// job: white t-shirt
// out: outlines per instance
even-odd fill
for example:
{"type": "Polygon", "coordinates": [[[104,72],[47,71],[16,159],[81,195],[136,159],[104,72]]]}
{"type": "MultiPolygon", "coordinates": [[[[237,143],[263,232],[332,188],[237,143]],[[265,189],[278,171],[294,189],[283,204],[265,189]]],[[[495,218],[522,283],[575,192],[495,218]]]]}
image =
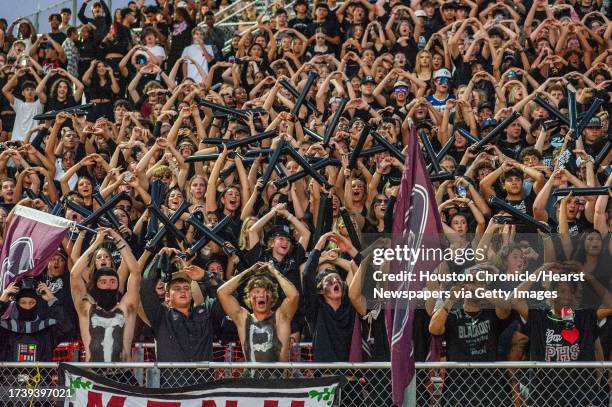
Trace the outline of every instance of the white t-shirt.
{"type": "Polygon", "coordinates": [[[38,99],[35,102],[27,103],[14,96],[12,106],[16,114],[11,140],[16,141],[22,141],[26,138],[26,133],[32,128],[38,125],[38,121],[32,118],[38,114],[42,114],[44,108],[38,99]]]}
{"type": "MultiPolygon", "coordinates": [[[[196,44],[193,44],[183,49],[182,57],[189,57],[193,59],[196,63],[202,67],[203,70],[207,75],[208,71],[208,64],[207,60],[203,57],[203,50],[201,46],[196,44]]],[[[187,77],[191,78],[197,83],[202,82],[203,79],[196,68],[196,66],[189,61],[187,65],[187,77]]],[[[212,56],[214,54],[213,47],[209,45],[204,45],[208,54],[212,56]]]]}
{"type": "MultiPolygon", "coordinates": [[[[165,52],[164,48],[158,45],[156,45],[152,47],[146,47],[150,53],[157,57],[162,61],[165,61],[167,58],[166,52],[165,52]]],[[[138,51],[137,50],[136,55],[142,55],[148,58],[149,57],[147,53],[143,51],[138,51]]]]}
{"type": "MultiPolygon", "coordinates": [[[[62,157],[57,157],[56,160],[56,173],[54,179],[55,180],[59,182],[62,177],[65,173],[66,172],[63,168],[63,164],[62,157]]],[[[69,186],[71,190],[75,190],[79,176],[76,172],[68,181],[68,186],[69,186]]]]}

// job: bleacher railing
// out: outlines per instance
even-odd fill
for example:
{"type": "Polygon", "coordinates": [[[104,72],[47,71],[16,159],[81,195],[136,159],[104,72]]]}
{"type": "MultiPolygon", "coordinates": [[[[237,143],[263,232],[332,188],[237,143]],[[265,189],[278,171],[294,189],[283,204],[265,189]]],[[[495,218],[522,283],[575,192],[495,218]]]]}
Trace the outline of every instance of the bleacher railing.
{"type": "MultiPolygon", "coordinates": [[[[608,407],[612,393],[612,362],[547,363],[541,362],[508,362],[474,363],[439,362],[435,363],[417,363],[416,407],[462,406],[529,407],[535,406],[558,407],[608,407]]],[[[133,382],[135,377],[139,385],[150,388],[177,387],[186,381],[191,384],[204,383],[231,377],[252,377],[253,369],[268,377],[291,378],[306,378],[340,374],[348,379],[340,394],[335,406],[391,406],[391,374],[390,363],[254,363],[232,362],[172,363],[73,363],[78,366],[121,382],[133,382]]],[[[56,362],[41,363],[0,363],[1,387],[10,388],[31,386],[34,378],[38,379],[37,385],[41,387],[62,386],[56,362]]],[[[28,402],[21,404],[17,401],[14,406],[27,406],[28,402]]]]}

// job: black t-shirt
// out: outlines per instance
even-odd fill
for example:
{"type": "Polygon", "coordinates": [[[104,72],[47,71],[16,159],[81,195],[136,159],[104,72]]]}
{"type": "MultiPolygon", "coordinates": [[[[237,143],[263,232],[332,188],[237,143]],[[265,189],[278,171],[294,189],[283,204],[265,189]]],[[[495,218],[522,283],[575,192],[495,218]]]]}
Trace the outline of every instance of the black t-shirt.
{"type": "Polygon", "coordinates": [[[461,308],[456,308],[451,310],[446,321],[445,328],[445,336],[447,347],[447,357],[449,361],[495,361],[497,353],[497,345],[500,333],[502,332],[506,325],[505,321],[498,318],[494,309],[482,309],[476,313],[467,313],[461,308]]]}
{"type": "Polygon", "coordinates": [[[45,112],[52,111],[56,111],[72,107],[77,106],[77,102],[75,101],[74,97],[68,96],[65,101],[60,101],[54,98],[48,98],[45,107],[45,112]]]}
{"type": "Polygon", "coordinates": [[[67,37],[66,34],[60,31],[61,32],[53,33],[49,33],[48,35],[56,42],[61,45],[63,44],[67,37]]]}
{"type": "Polygon", "coordinates": [[[499,140],[498,145],[500,149],[505,155],[514,159],[518,159],[519,154],[522,149],[528,146],[525,140],[522,138],[517,142],[509,142],[506,140],[499,140]]]}
{"type": "Polygon", "coordinates": [[[533,215],[533,204],[536,198],[536,192],[531,188],[531,193],[526,197],[520,200],[513,200],[505,199],[506,202],[518,210],[522,212],[531,216],[533,215]]]}
{"type": "MultiPolygon", "coordinates": [[[[319,28],[323,28],[326,35],[332,37],[340,36],[340,32],[339,27],[337,20],[332,20],[328,19],[323,22],[313,22],[308,25],[305,36],[311,38],[319,28]]],[[[334,50],[337,48],[331,44],[327,44],[334,50]]]]}
{"type": "Polygon", "coordinates": [[[529,359],[533,361],[559,362],[582,361],[595,361],[594,343],[597,338],[597,319],[595,310],[576,310],[573,327],[569,328],[567,323],[552,315],[549,310],[530,309],[528,319],[525,324],[526,332],[530,339],[529,352],[529,359]]]}
{"type": "Polygon", "coordinates": [[[307,17],[304,19],[300,19],[296,17],[288,21],[288,25],[289,27],[294,29],[305,35],[307,35],[308,26],[314,21],[311,18],[307,17]]]}

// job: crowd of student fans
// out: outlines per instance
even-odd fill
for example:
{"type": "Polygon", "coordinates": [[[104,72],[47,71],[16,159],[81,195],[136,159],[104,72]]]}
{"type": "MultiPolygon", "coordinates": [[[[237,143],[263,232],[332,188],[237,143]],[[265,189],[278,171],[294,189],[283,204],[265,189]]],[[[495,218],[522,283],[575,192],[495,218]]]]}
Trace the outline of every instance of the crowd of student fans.
{"type": "MultiPolygon", "coordinates": [[[[442,170],[455,176],[433,184],[445,234],[452,247],[480,249],[487,255],[482,263],[443,262],[436,272],[456,275],[484,268],[491,273],[521,273],[547,269],[560,274],[585,273],[581,283],[523,283],[523,288],[557,290],[559,298],[532,304],[517,298],[506,303],[451,299],[424,304],[416,313],[413,332],[416,361],[425,361],[432,335],[443,335],[445,357],[452,361],[534,360],[539,361],[586,361],[611,359],[610,292],[612,288],[612,194],[555,196],[555,189],[612,186],[609,119],[612,68],[610,2],[605,0],[533,1],[355,0],[318,2],[278,0],[262,9],[248,7],[225,27],[215,25],[229,2],[160,0],[131,2],[128,8],[110,10],[104,0],[79,2],[76,27],[69,8],[49,17],[50,32],[38,32],[27,18],[9,23],[0,18],[0,139],[0,224],[5,231],[10,211],[18,203],[48,212],[59,201],[61,216],[80,222],[86,217],[66,205],[69,200],[92,212],[100,207],[96,193],[106,200],[125,192],[112,211],[121,225],[89,224],[89,228],[103,227],[97,235],[85,230],[71,232],[36,282],[6,287],[0,298],[1,309],[16,299],[15,321],[35,321],[56,316],[63,323],[31,332],[0,324],[0,360],[19,360],[19,344],[36,343],[36,360],[49,360],[51,349],[61,341],[82,339],[88,345],[92,360],[124,360],[131,341],[164,340],[161,361],[194,361],[210,359],[210,343],[237,341],[236,328],[218,307],[207,308],[206,321],[196,315],[162,325],[161,309],[173,306],[163,278],[144,284],[143,271],[163,246],[185,251],[203,235],[187,219],[195,214],[210,229],[229,216],[219,234],[228,246],[211,241],[181,264],[200,285],[203,302],[216,300],[216,288],[258,261],[269,261],[299,291],[299,305],[291,323],[291,342],[313,341],[314,361],[349,361],[356,320],[364,340],[357,341],[363,361],[389,361],[389,348],[381,306],[365,299],[373,285],[370,252],[351,239],[345,223],[348,218],[365,248],[367,237],[389,234],[405,162],[386,150],[349,160],[365,124],[403,153],[412,132],[425,133],[437,154],[448,142],[451,147],[438,159],[442,170]],[[129,334],[110,344],[91,344],[95,324],[82,312],[85,293],[108,312],[119,302],[129,334]],[[317,170],[329,185],[322,185],[310,175],[286,184],[274,182],[303,169],[286,151],[267,181],[262,179],[275,148],[288,144],[311,163],[329,156],[336,163],[317,170]],[[156,247],[146,246],[160,220],[147,208],[158,199],[157,182],[163,184],[160,210],[168,218],[187,201],[188,208],[175,224],[185,239],[167,232],[156,247]],[[577,112],[585,112],[597,98],[604,101],[577,136],[553,112],[569,115],[568,87],[576,89],[577,112]],[[543,233],[488,204],[493,195],[552,228],[552,234],[543,233]],[[474,140],[483,137],[514,112],[521,114],[482,150],[471,149],[474,140]],[[343,98],[348,101],[328,144],[315,137],[324,134],[343,98]],[[276,129],[271,137],[234,149],[229,142],[276,129]],[[304,104],[296,111],[293,107],[311,72],[318,74],[304,104]],[[331,202],[331,230],[318,230],[318,220],[331,202]],[[185,160],[192,155],[210,155],[206,161],[185,160]],[[298,91],[293,95],[282,83],[286,81],[298,91]],[[237,111],[219,110],[217,104],[237,111]]],[[[487,397],[464,382],[461,370],[447,376],[446,389],[465,396],[456,406],[487,397]]],[[[596,406],[610,390],[603,378],[574,394],[587,394],[596,406]]],[[[476,285],[431,285],[428,289],[475,290],[476,285]]],[[[554,399],[558,383],[537,394],[543,400],[554,399]]],[[[519,283],[485,287],[512,291],[519,283]]],[[[379,144],[369,137],[363,151],[379,144]]],[[[497,386],[515,385],[497,379],[497,386]]],[[[236,295],[244,306],[242,288],[236,295]]]]}

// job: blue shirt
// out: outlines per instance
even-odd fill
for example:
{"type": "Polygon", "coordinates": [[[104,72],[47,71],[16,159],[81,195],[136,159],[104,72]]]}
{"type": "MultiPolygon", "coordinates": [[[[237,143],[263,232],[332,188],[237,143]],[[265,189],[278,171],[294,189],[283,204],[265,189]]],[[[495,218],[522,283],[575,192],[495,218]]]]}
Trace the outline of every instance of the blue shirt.
{"type": "Polygon", "coordinates": [[[445,99],[441,100],[436,99],[433,95],[429,96],[426,97],[426,99],[437,111],[442,112],[443,112],[445,107],[448,100],[452,99],[456,99],[455,95],[449,94],[445,99]]]}

